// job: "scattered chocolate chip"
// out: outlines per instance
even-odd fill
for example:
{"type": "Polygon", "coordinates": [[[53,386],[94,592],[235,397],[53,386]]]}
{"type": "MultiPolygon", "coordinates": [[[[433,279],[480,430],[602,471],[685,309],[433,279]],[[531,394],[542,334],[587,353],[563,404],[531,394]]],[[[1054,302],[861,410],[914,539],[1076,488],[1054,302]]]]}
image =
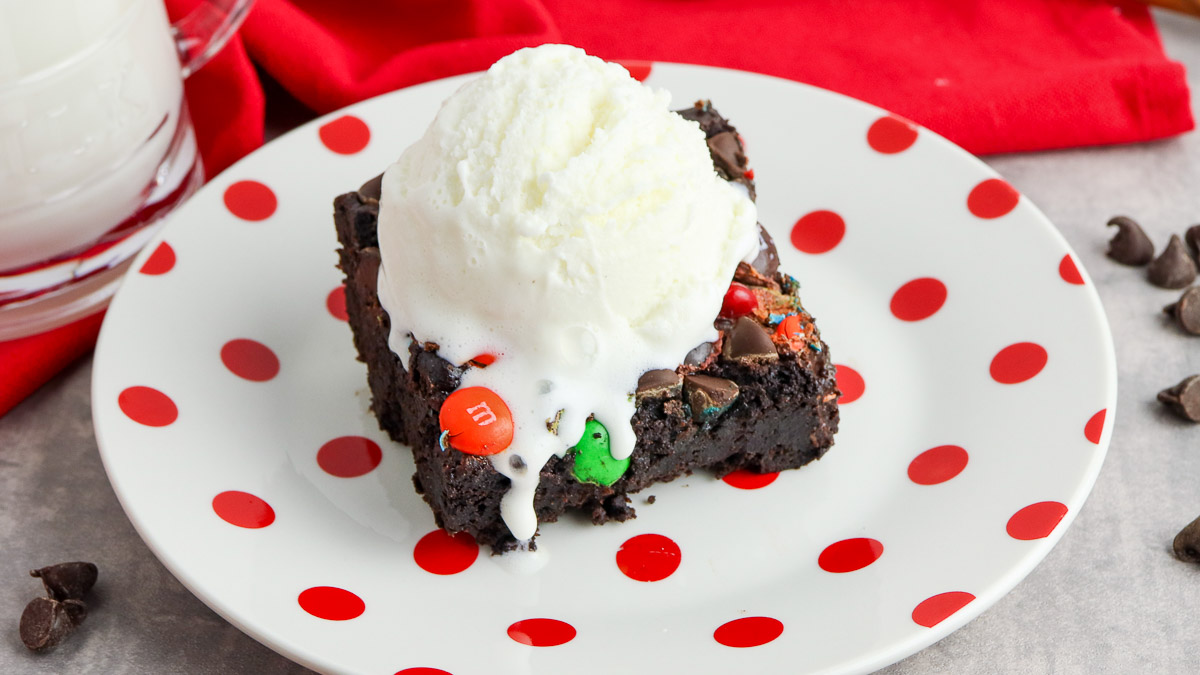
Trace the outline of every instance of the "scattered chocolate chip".
{"type": "Polygon", "coordinates": [[[359,195],[365,199],[378,201],[381,196],[381,187],[383,175],[382,173],[367,181],[358,190],[359,195]]]}
{"type": "Polygon", "coordinates": [[[760,222],[758,226],[759,238],[759,252],[750,265],[762,275],[769,279],[773,277],[778,269],[779,263],[778,252],[773,239],[760,222]]]}
{"type": "Polygon", "coordinates": [[[20,638],[27,648],[36,651],[56,646],[80,624],[86,619],[87,613],[86,607],[80,600],[70,599],[61,602],[50,597],[37,597],[28,604],[22,614],[19,625],[20,638]]]}
{"type": "Polygon", "coordinates": [[[673,398],[679,391],[682,384],[682,376],[673,370],[663,369],[658,369],[645,372],[639,378],[635,396],[636,401],[648,397],[673,398]]]}
{"type": "Polygon", "coordinates": [[[1193,422],[1200,422],[1200,375],[1192,375],[1173,387],[1164,390],[1158,393],[1157,399],[1168,407],[1179,416],[1193,422]]]}
{"type": "Polygon", "coordinates": [[[1116,216],[1108,221],[1107,226],[1117,226],[1120,231],[1110,240],[1107,255],[1114,260],[1123,264],[1137,266],[1145,265],[1153,259],[1154,255],[1153,244],[1137,222],[1125,216],[1116,216]]]}
{"type": "Polygon", "coordinates": [[[727,379],[703,375],[689,375],[684,377],[684,388],[693,418],[700,422],[722,413],[735,401],[739,393],[739,386],[734,382],[727,379]]]}
{"type": "Polygon", "coordinates": [[[1200,562],[1200,516],[1182,529],[1173,540],[1173,552],[1180,561],[1195,563],[1200,562]]]}
{"type": "Polygon", "coordinates": [[[714,344],[707,342],[699,345],[691,350],[686,356],[684,360],[684,365],[700,368],[705,367],[708,363],[714,352],[714,344]]]}
{"type": "Polygon", "coordinates": [[[1186,332],[1195,335],[1200,335],[1200,287],[1192,286],[1185,290],[1178,301],[1164,307],[1163,312],[1174,317],[1180,328],[1186,332]]]}
{"type": "Polygon", "coordinates": [[[723,356],[727,359],[743,364],[758,363],[764,363],[777,360],[778,354],[770,335],[762,325],[752,318],[744,315],[735,324],[724,344],[723,356]]]}
{"type": "Polygon", "coordinates": [[[646,498],[646,504],[654,504],[656,500],[656,496],[652,495],[651,495],[646,498]]]}
{"type": "Polygon", "coordinates": [[[522,471],[526,468],[526,464],[524,460],[518,455],[512,455],[509,460],[511,468],[518,472],[522,471]]]}
{"type": "Polygon", "coordinates": [[[1200,224],[1189,227],[1185,232],[1184,239],[1192,256],[1200,261],[1200,224]]]}
{"type": "Polygon", "coordinates": [[[30,571],[30,575],[36,578],[40,578],[49,596],[55,600],[80,599],[94,586],[98,577],[98,568],[91,562],[67,562],[41,568],[30,571]]]}
{"type": "Polygon", "coordinates": [[[1163,288],[1174,289],[1183,288],[1195,281],[1197,274],[1196,264],[1188,253],[1182,241],[1178,235],[1172,235],[1166,249],[1155,259],[1151,262],[1147,270],[1149,280],[1155,285],[1163,288]]]}

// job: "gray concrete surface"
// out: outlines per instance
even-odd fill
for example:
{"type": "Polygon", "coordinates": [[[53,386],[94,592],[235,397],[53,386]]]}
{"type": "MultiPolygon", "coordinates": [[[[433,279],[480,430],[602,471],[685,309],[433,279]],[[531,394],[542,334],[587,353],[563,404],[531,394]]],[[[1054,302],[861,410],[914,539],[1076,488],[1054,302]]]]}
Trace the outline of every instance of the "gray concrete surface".
{"type": "MultiPolygon", "coordinates": [[[[923,675],[931,673],[1200,673],[1196,654],[1200,639],[1200,567],[1177,562],[1168,550],[1175,532],[1200,513],[1200,428],[1177,421],[1154,403],[1154,393],[1188,374],[1200,373],[1200,338],[1185,336],[1165,323],[1158,309],[1178,295],[1146,284],[1141,271],[1114,265],[1104,257],[1107,218],[1120,212],[1137,218],[1160,247],[1172,233],[1200,221],[1200,134],[1146,145],[992,158],[989,162],[1049,215],[1068,239],[1096,283],[1108,313],[1117,348],[1120,394],[1112,446],[1092,496],[1058,546],[1016,589],[975,621],[929,648],[883,671],[887,675],[923,675]]],[[[189,673],[250,673],[270,675],[309,672],[266,649],[218,617],[181,586],[146,548],[126,519],[104,475],[90,425],[90,359],[68,369],[0,421],[0,673],[189,673]],[[39,582],[24,575],[29,568],[69,559],[93,560],[102,574],[91,616],[77,635],[49,654],[33,655],[20,644],[15,625],[25,603],[39,592],[39,582]]],[[[1200,22],[1160,13],[1160,25],[1169,54],[1190,66],[1192,88],[1200,89],[1200,22]]]]}

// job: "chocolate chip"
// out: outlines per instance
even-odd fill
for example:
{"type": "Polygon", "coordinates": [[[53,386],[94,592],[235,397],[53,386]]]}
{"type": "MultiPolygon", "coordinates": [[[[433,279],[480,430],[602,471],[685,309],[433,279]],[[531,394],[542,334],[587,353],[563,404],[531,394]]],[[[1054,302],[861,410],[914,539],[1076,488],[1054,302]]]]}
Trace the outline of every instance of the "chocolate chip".
{"type": "Polygon", "coordinates": [[[764,363],[777,360],[778,354],[770,335],[754,318],[743,316],[737,320],[724,345],[723,356],[727,359],[743,364],[758,363],[764,363]]]}
{"type": "Polygon", "coordinates": [[[1193,286],[1185,290],[1178,301],[1163,308],[1164,313],[1173,316],[1182,330],[1194,335],[1200,335],[1200,287],[1193,286]]]}
{"type": "Polygon", "coordinates": [[[713,352],[713,343],[706,342],[701,344],[689,351],[684,360],[684,364],[690,366],[703,367],[713,352]]]}
{"type": "Polygon", "coordinates": [[[729,130],[728,122],[713,109],[709,100],[697,100],[692,107],[675,111],[679,115],[686,119],[697,122],[707,138],[723,131],[729,130]]]}
{"type": "Polygon", "coordinates": [[[367,200],[371,200],[378,201],[381,196],[381,187],[383,175],[382,173],[367,181],[357,190],[360,196],[367,200]]]}
{"type": "Polygon", "coordinates": [[[1173,540],[1173,552],[1180,561],[1195,563],[1200,562],[1200,516],[1182,529],[1173,540]]]}
{"type": "Polygon", "coordinates": [[[1157,399],[1168,407],[1179,416],[1193,422],[1200,422],[1200,375],[1192,375],[1173,387],[1164,390],[1158,393],[1157,399]]]}
{"type": "Polygon", "coordinates": [[[32,650],[40,650],[56,646],[80,624],[86,619],[87,613],[86,607],[80,600],[70,599],[61,602],[52,598],[38,596],[28,604],[22,614],[19,625],[20,637],[25,646],[32,650]]]}
{"type": "Polygon", "coordinates": [[[1166,249],[1155,259],[1150,264],[1147,271],[1149,280],[1155,285],[1163,288],[1174,289],[1186,287],[1196,279],[1197,271],[1196,264],[1188,253],[1182,241],[1178,235],[1172,235],[1166,249]]]}
{"type": "Polygon", "coordinates": [[[768,279],[772,278],[778,269],[779,263],[778,252],[773,239],[760,222],[758,226],[759,238],[759,253],[750,264],[757,271],[768,279]]]}
{"type": "Polygon", "coordinates": [[[364,247],[357,252],[358,262],[354,277],[354,285],[369,290],[371,295],[377,293],[378,273],[381,262],[380,250],[375,247],[364,247]]]}
{"type": "Polygon", "coordinates": [[[1137,222],[1125,216],[1116,216],[1108,221],[1107,226],[1117,226],[1120,231],[1110,240],[1107,255],[1114,260],[1123,264],[1137,266],[1145,265],[1153,259],[1154,255],[1153,244],[1137,222]]]}
{"type": "Polygon", "coordinates": [[[732,380],[704,375],[689,375],[684,377],[684,388],[687,401],[691,409],[692,417],[698,421],[704,421],[714,416],[725,412],[736,399],[739,393],[738,385],[732,380]]]}
{"type": "Polygon", "coordinates": [[[682,376],[673,370],[663,369],[657,369],[644,372],[639,379],[635,396],[635,400],[639,401],[646,397],[667,398],[673,398],[679,391],[682,384],[682,376]]]}
{"type": "Polygon", "coordinates": [[[41,568],[30,571],[30,575],[36,578],[40,578],[49,596],[57,600],[80,599],[94,586],[98,577],[98,568],[91,562],[67,562],[41,568]]]}
{"type": "Polygon", "coordinates": [[[1200,260],[1200,224],[1188,228],[1185,232],[1184,238],[1188,248],[1193,257],[1200,260]]]}
{"type": "Polygon", "coordinates": [[[708,138],[707,142],[714,165],[719,175],[726,180],[735,180],[744,176],[747,160],[736,134],[730,131],[724,131],[708,138]]]}
{"type": "Polygon", "coordinates": [[[457,388],[464,370],[439,357],[437,353],[438,345],[431,343],[425,343],[424,348],[418,348],[415,342],[410,347],[410,351],[413,355],[411,370],[425,389],[431,389],[447,393],[457,388]]]}
{"type": "Polygon", "coordinates": [[[654,504],[656,500],[656,496],[655,495],[651,495],[646,498],[646,504],[654,504]]]}

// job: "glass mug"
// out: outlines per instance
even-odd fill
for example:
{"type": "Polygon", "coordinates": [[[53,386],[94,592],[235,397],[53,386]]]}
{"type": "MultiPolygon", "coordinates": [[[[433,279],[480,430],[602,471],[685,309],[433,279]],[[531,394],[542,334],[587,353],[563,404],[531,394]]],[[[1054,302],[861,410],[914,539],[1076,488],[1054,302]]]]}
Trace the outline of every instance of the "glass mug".
{"type": "Polygon", "coordinates": [[[252,0],[208,0],[175,25],[169,23],[161,0],[0,0],[0,341],[41,332],[97,311],[107,303],[134,255],[148,242],[165,216],[200,186],[204,174],[183,96],[182,80],[210,60],[242,22],[252,0]]]}

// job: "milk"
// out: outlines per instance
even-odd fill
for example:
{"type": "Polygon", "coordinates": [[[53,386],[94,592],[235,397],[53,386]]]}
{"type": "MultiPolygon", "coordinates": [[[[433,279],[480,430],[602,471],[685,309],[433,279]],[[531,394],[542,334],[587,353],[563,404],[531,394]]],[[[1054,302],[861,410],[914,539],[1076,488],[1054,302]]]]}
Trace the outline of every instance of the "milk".
{"type": "Polygon", "coordinates": [[[180,122],[182,98],[180,64],[161,0],[0,0],[0,275],[86,246],[137,212],[146,200],[180,122]]]}

